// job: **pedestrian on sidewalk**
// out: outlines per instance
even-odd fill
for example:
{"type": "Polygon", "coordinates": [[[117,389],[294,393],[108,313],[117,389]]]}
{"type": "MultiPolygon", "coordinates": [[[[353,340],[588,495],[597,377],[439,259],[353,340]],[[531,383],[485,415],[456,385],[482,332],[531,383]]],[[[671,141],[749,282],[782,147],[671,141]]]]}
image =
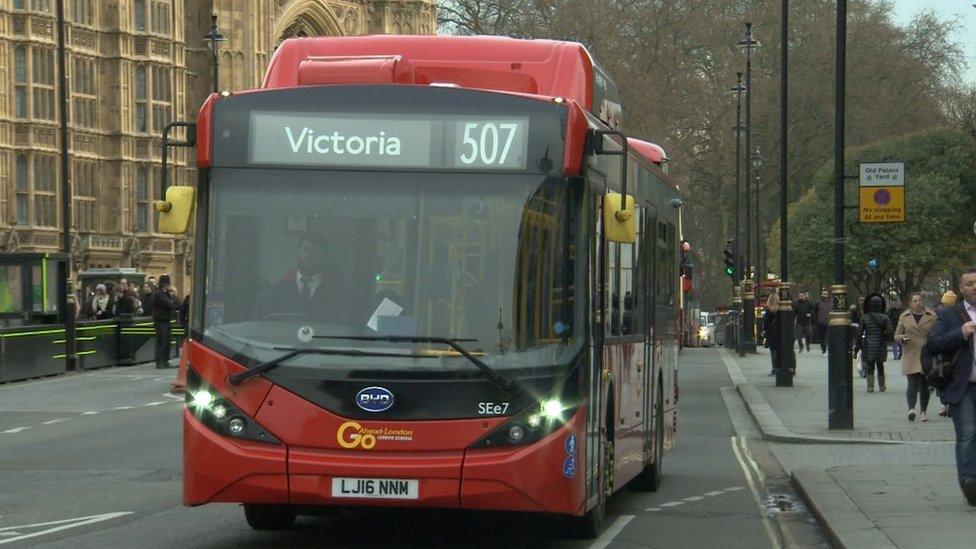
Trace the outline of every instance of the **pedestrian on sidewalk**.
{"type": "MultiPolygon", "coordinates": [[[[892,306],[888,309],[887,314],[892,326],[896,327],[898,324],[903,311],[901,300],[896,297],[893,301],[892,306]]],[[[893,360],[898,360],[902,358],[902,344],[894,339],[891,341],[892,345],[893,360]]]]}
{"type": "Polygon", "coordinates": [[[859,326],[861,317],[862,317],[864,310],[864,296],[859,296],[855,305],[850,306],[850,313],[852,325],[856,328],[859,326]]]}
{"type": "Polygon", "coordinates": [[[155,354],[156,369],[169,368],[169,361],[171,353],[171,333],[172,321],[180,306],[180,302],[175,292],[170,286],[170,275],[163,275],[159,277],[158,289],[153,293],[152,306],[152,314],[156,337],[155,354]]]}
{"type": "Polygon", "coordinates": [[[885,312],[885,302],[883,297],[878,293],[868,295],[865,301],[865,310],[862,316],[854,351],[855,356],[862,351],[867,373],[867,393],[874,393],[875,372],[877,372],[878,387],[881,392],[886,391],[884,365],[887,355],[887,342],[892,332],[890,321],[885,312]]]}
{"type": "Polygon", "coordinates": [[[811,328],[813,317],[813,304],[809,302],[808,292],[801,292],[796,303],[793,307],[796,330],[796,337],[799,344],[799,352],[803,352],[805,343],[808,353],[810,349],[811,328]]]}
{"type": "Polygon", "coordinates": [[[776,375],[777,355],[777,349],[780,335],[778,313],[779,303],[777,294],[774,290],[768,297],[765,305],[766,309],[763,319],[763,329],[765,333],[765,347],[769,349],[771,360],[771,371],[769,376],[776,375]]]}
{"type": "Polygon", "coordinates": [[[951,290],[949,290],[941,296],[940,305],[934,310],[937,316],[941,314],[943,310],[950,308],[956,304],[958,300],[957,295],[951,290]]]}
{"type": "Polygon", "coordinates": [[[830,314],[833,308],[833,303],[828,290],[822,290],[820,296],[820,301],[814,308],[815,312],[816,326],[820,346],[823,354],[827,353],[827,338],[830,314]]]}
{"type": "Polygon", "coordinates": [[[907,390],[908,416],[909,421],[914,421],[916,417],[916,399],[920,399],[920,411],[919,415],[922,422],[928,422],[927,409],[930,394],[929,386],[922,370],[921,361],[921,352],[929,333],[935,325],[936,315],[933,311],[925,307],[921,293],[912,293],[910,300],[910,308],[899,316],[893,340],[903,346],[902,365],[903,374],[907,376],[908,386],[907,390]]]}
{"type": "Polygon", "coordinates": [[[949,411],[955,427],[956,443],[955,447],[958,479],[964,495],[969,505],[976,506],[976,368],[974,364],[973,334],[976,330],[976,268],[969,268],[961,275],[959,287],[963,302],[943,311],[938,317],[929,337],[929,344],[931,349],[945,356],[951,356],[961,349],[955,360],[952,380],[942,394],[942,398],[950,407],[949,411]]]}
{"type": "MultiPolygon", "coordinates": [[[[943,311],[955,305],[958,301],[958,295],[950,289],[941,296],[940,305],[934,310],[937,317],[941,315],[943,311]]],[[[939,396],[942,403],[942,408],[939,414],[942,417],[949,417],[949,407],[942,396],[942,391],[938,391],[939,396]]]]}

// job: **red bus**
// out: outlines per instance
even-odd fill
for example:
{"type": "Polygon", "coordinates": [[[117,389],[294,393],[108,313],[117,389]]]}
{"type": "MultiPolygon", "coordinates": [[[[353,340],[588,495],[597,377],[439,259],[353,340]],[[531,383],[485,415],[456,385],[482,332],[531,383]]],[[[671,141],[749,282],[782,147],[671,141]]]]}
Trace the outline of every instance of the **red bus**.
{"type": "Polygon", "coordinates": [[[677,192],[659,165],[616,131],[622,114],[615,84],[580,44],[487,37],[370,36],[288,39],[276,50],[260,90],[215,94],[206,101],[193,130],[199,173],[197,187],[168,187],[159,226],[166,231],[184,232],[195,211],[195,266],[184,425],[184,504],[243,503],[247,522],[256,529],[287,528],[301,513],[358,506],[387,506],[519,511],[563,515],[591,537],[601,530],[606,499],[629,482],[654,491],[661,480],[663,454],[674,443],[677,406],[677,192]]]}

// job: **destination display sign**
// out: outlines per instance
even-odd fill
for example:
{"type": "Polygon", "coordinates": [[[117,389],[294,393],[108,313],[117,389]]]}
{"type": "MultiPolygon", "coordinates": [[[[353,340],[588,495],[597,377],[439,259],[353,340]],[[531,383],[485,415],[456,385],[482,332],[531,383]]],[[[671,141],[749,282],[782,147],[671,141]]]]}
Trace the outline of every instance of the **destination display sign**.
{"type": "Polygon", "coordinates": [[[249,132],[248,165],[288,165],[312,167],[412,168],[491,170],[525,170],[527,165],[529,121],[527,117],[492,117],[433,115],[421,115],[251,112],[249,132]]]}

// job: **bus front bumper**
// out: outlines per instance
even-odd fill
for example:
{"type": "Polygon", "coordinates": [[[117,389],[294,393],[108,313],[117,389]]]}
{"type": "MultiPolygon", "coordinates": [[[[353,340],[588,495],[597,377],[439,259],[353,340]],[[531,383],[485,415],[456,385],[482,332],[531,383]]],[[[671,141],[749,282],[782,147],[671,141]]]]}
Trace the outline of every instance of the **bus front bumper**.
{"type": "Polygon", "coordinates": [[[184,411],[184,505],[197,505],[214,502],[255,503],[342,507],[350,506],[415,507],[538,512],[578,515],[584,513],[583,444],[576,448],[570,467],[567,440],[571,433],[582,441],[582,409],[572,419],[547,437],[529,446],[448,451],[387,452],[355,452],[264,443],[228,438],[211,431],[188,411],[184,411]],[[370,482],[382,480],[415,481],[405,493],[378,494],[384,487],[372,482],[374,494],[367,494],[370,482]]]}

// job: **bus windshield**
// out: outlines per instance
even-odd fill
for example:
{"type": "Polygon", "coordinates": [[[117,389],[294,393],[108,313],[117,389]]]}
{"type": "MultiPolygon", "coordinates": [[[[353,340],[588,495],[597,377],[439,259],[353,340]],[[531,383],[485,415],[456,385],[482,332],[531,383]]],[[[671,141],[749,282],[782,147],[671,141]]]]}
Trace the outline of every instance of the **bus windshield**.
{"type": "Polygon", "coordinates": [[[579,278],[574,251],[581,246],[579,189],[568,178],[520,174],[375,172],[272,169],[215,169],[208,198],[207,263],[198,286],[207,289],[195,325],[202,334],[202,342],[250,366],[278,357],[295,347],[396,349],[396,357],[361,359],[304,353],[288,361],[291,368],[315,369],[438,368],[471,369],[471,364],[448,347],[426,343],[397,344],[381,341],[355,341],[316,337],[389,335],[454,338],[494,369],[552,366],[568,362],[582,338],[582,307],[573,296],[579,278]]]}

